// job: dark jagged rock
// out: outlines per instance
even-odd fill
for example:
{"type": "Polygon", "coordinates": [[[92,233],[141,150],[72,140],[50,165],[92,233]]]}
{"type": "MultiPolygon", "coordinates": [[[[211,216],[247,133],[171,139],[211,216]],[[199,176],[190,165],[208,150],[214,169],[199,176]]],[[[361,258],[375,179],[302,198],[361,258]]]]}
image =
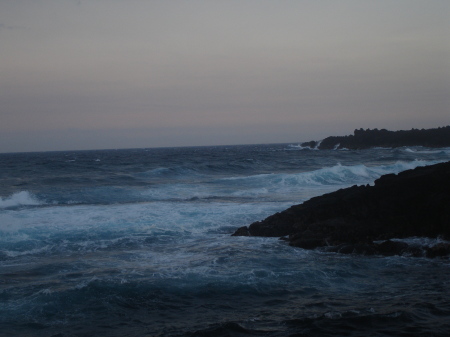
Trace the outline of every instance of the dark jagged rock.
{"type": "Polygon", "coordinates": [[[390,148],[406,146],[442,147],[450,147],[450,126],[446,126],[433,129],[418,129],[394,131],[389,131],[385,129],[380,130],[376,129],[371,130],[355,129],[353,135],[341,136],[331,136],[326,138],[320,142],[314,141],[306,142],[301,144],[301,146],[322,149],[340,149],[344,148],[351,149],[362,149],[376,147],[386,147],[390,148]]]}
{"type": "Polygon", "coordinates": [[[439,253],[433,256],[427,252],[432,248],[425,249],[417,246],[412,246],[406,243],[398,241],[387,240],[380,243],[369,242],[365,243],[348,244],[344,244],[337,246],[332,247],[328,247],[324,250],[331,252],[335,252],[343,254],[377,255],[389,256],[400,255],[405,255],[417,257],[424,256],[432,257],[439,256],[443,256],[447,254],[438,255],[439,253]]]}
{"type": "MultiPolygon", "coordinates": [[[[301,204],[293,206],[284,211],[272,215],[262,221],[255,222],[248,227],[241,227],[232,235],[239,236],[247,235],[252,236],[283,237],[290,245],[307,249],[323,247],[328,250],[344,253],[351,253],[391,255],[407,254],[417,256],[422,253],[404,243],[396,241],[387,241],[380,244],[373,241],[378,241],[415,236],[450,239],[450,162],[449,162],[404,171],[398,174],[387,174],[376,180],[374,186],[355,186],[313,198],[301,204]]],[[[427,249],[427,256],[441,256],[450,253],[450,245],[427,249]]]]}
{"type": "Polygon", "coordinates": [[[433,258],[434,257],[450,255],[450,244],[446,243],[440,243],[436,245],[428,248],[427,248],[426,252],[426,256],[429,257],[433,258]]]}

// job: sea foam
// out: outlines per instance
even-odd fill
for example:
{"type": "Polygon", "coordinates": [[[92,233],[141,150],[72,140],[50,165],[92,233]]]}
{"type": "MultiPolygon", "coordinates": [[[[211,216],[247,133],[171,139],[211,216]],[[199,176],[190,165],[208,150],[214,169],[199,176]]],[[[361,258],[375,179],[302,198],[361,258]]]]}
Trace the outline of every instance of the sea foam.
{"type": "Polygon", "coordinates": [[[405,170],[437,163],[438,161],[429,162],[416,160],[411,162],[398,161],[392,164],[379,166],[368,166],[363,164],[357,165],[342,165],[340,164],[311,171],[292,173],[261,174],[249,176],[221,178],[224,181],[234,181],[241,186],[249,182],[258,183],[262,186],[273,185],[286,185],[312,187],[310,186],[330,185],[370,183],[382,175],[390,173],[398,173],[405,170]]]}
{"type": "Polygon", "coordinates": [[[37,199],[34,195],[27,191],[21,191],[15,193],[8,197],[4,198],[0,197],[0,209],[11,208],[23,206],[34,206],[43,204],[44,203],[37,199]]]}

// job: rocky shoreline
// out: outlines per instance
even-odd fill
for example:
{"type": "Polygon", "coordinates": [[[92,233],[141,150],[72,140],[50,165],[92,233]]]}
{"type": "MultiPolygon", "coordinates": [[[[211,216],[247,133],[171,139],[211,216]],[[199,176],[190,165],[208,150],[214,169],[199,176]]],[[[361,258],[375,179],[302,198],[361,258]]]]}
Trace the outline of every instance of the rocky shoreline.
{"type": "Polygon", "coordinates": [[[376,180],[374,186],[354,186],[311,199],[301,204],[293,206],[284,211],[272,215],[265,219],[240,228],[232,235],[237,236],[252,236],[279,237],[287,241],[289,245],[306,249],[320,249],[347,254],[354,253],[369,255],[405,255],[434,257],[450,255],[450,244],[445,242],[438,243],[433,246],[420,248],[401,241],[391,240],[413,237],[441,238],[450,241],[450,162],[446,162],[405,171],[398,174],[385,175],[376,180]]]}
{"type": "Polygon", "coordinates": [[[343,136],[331,136],[326,138],[321,141],[313,141],[302,143],[300,146],[314,148],[322,150],[327,149],[363,149],[375,147],[383,147],[392,148],[406,146],[444,147],[450,147],[450,126],[446,126],[433,129],[415,129],[409,130],[391,131],[384,129],[379,130],[377,129],[370,130],[356,129],[353,135],[343,136]]]}

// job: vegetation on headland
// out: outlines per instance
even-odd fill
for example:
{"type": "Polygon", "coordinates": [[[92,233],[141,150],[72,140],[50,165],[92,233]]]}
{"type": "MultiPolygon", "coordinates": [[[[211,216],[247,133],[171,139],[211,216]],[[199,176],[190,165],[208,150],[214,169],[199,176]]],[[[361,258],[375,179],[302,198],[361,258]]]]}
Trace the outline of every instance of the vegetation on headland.
{"type": "Polygon", "coordinates": [[[321,141],[313,141],[302,143],[302,146],[321,149],[340,149],[344,148],[351,149],[362,149],[376,147],[383,147],[390,148],[406,146],[442,147],[450,147],[450,126],[429,129],[416,129],[395,131],[391,131],[384,129],[379,130],[377,129],[355,129],[353,135],[341,136],[331,136],[326,138],[321,141]]]}

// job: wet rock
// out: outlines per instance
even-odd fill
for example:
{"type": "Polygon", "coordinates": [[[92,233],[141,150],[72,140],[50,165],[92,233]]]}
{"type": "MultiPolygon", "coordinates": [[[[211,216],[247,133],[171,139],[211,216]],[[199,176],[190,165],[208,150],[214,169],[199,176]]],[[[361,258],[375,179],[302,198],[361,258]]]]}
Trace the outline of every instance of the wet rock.
{"type": "Polygon", "coordinates": [[[234,234],[231,235],[233,236],[249,236],[250,234],[248,229],[245,225],[244,227],[241,227],[236,230],[234,234]]]}
{"type": "Polygon", "coordinates": [[[450,255],[450,244],[448,243],[440,243],[433,246],[431,247],[426,250],[426,256],[432,258],[436,257],[440,257],[450,255]]]}
{"type": "Polygon", "coordinates": [[[409,247],[409,245],[403,242],[394,241],[388,240],[376,245],[375,246],[377,254],[388,256],[401,255],[407,251],[409,247]]]}
{"type": "MultiPolygon", "coordinates": [[[[407,254],[418,256],[418,251],[401,242],[388,241],[377,245],[373,241],[416,236],[433,238],[439,236],[450,240],[450,177],[450,162],[407,170],[402,173],[385,175],[376,180],[374,186],[354,186],[308,200],[302,204],[293,206],[282,212],[277,213],[261,221],[256,222],[247,227],[239,228],[233,235],[238,235],[286,237],[290,245],[307,249],[313,249],[319,247],[339,247],[336,251],[369,254],[394,255],[407,254]]],[[[448,247],[441,246],[427,252],[427,256],[440,256],[446,252],[448,247]]]]}
{"type": "Polygon", "coordinates": [[[377,254],[377,252],[373,244],[362,243],[359,243],[355,244],[346,244],[338,246],[337,245],[336,249],[331,250],[342,254],[350,254],[369,255],[373,255],[377,254]]]}

